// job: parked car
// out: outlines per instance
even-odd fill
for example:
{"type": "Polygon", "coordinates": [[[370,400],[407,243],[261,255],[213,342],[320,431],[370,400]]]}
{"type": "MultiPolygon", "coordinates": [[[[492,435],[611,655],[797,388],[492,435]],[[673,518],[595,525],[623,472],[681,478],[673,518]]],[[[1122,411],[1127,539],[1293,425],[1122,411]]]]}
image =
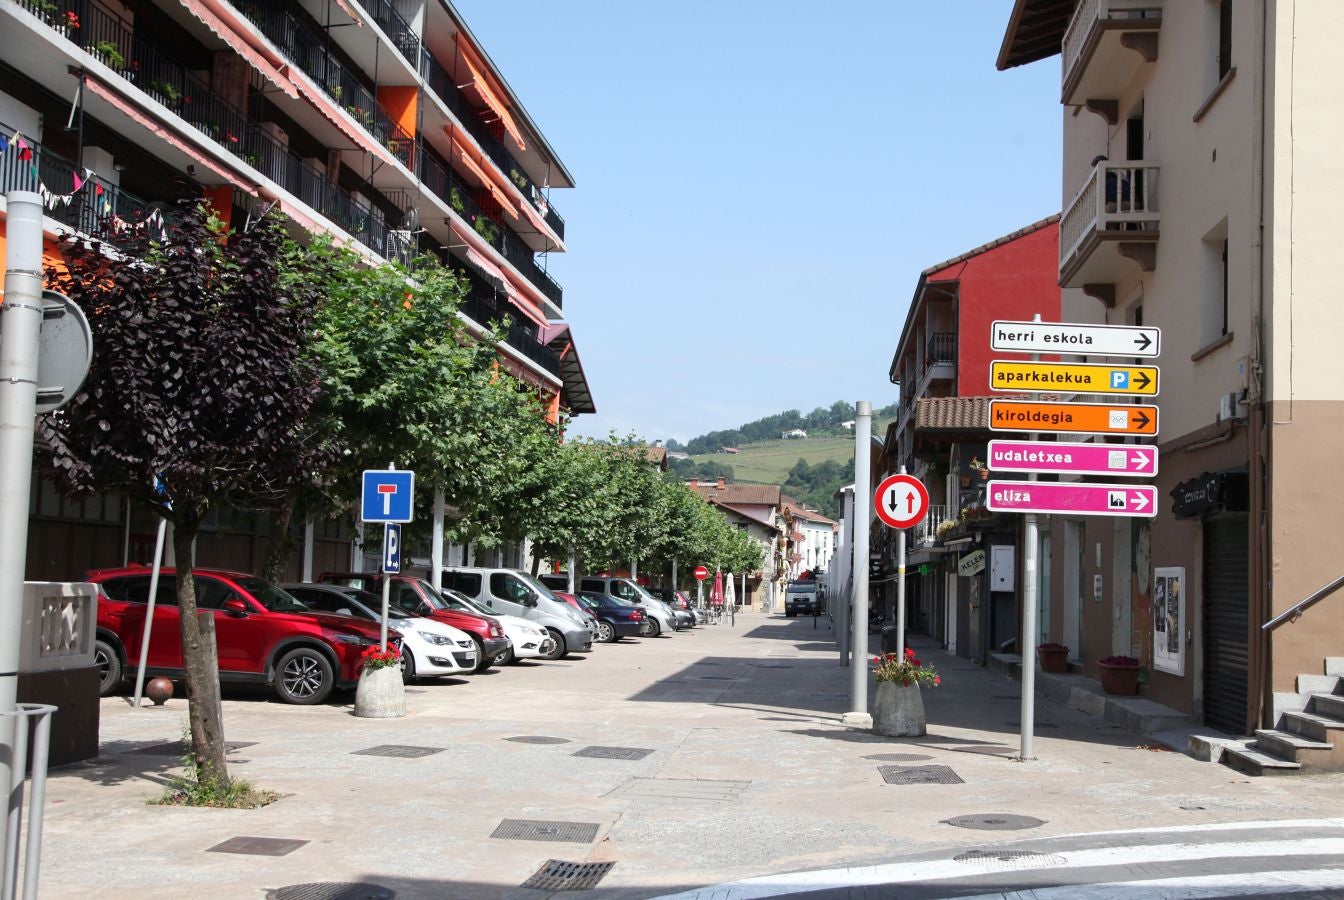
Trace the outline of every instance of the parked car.
{"type": "Polygon", "coordinates": [[[820,614],[817,595],[817,584],[813,581],[794,581],[787,584],[784,605],[786,617],[793,617],[799,614],[810,615],[820,614]]]}
{"type": "Polygon", "coordinates": [[[584,616],[590,620],[590,624],[594,624],[598,620],[592,610],[582,604],[575,595],[565,591],[550,589],[553,596],[580,611],[584,616]]]}
{"type": "Polygon", "coordinates": [[[635,603],[644,609],[647,617],[648,625],[645,633],[655,637],[664,632],[676,631],[680,627],[677,618],[671,608],[630,579],[621,577],[605,576],[592,576],[582,578],[580,582],[581,591],[602,594],[635,603]]]}
{"type": "Polygon", "coordinates": [[[511,645],[499,653],[492,661],[494,665],[507,665],[524,658],[553,658],[555,644],[544,627],[515,616],[491,614],[468,598],[450,589],[444,589],[436,592],[432,591],[426,602],[432,607],[462,611],[493,618],[501,624],[511,645]]]}
{"type": "MultiPolygon", "coordinates": [[[[443,607],[436,608],[429,600],[436,595],[429,583],[413,576],[395,575],[391,576],[390,603],[405,612],[425,616],[455,627],[469,634],[477,646],[477,665],[473,672],[481,672],[491,667],[495,658],[511,646],[501,623],[491,617],[443,607]]],[[[368,590],[381,598],[382,575],[378,573],[325,573],[317,580],[321,583],[345,585],[368,590]]]]}
{"type": "MultiPolygon", "coordinates": [[[[475,670],[477,662],[477,650],[471,636],[450,625],[428,618],[416,616],[389,605],[388,620],[402,635],[401,668],[404,682],[408,683],[418,676],[430,677],[458,674],[475,670]]],[[[381,624],[381,596],[353,587],[323,584],[286,583],[279,586],[313,611],[346,616],[381,624]]]]}
{"type": "Polygon", "coordinates": [[[644,628],[647,620],[644,611],[631,602],[604,594],[580,592],[576,599],[598,619],[598,640],[607,643],[612,643],[624,637],[638,636],[644,628]]]}
{"type": "Polygon", "coordinates": [[[576,610],[554,597],[544,585],[521,570],[483,567],[454,567],[442,569],[442,585],[464,595],[489,611],[521,617],[545,627],[557,646],[551,658],[561,658],[573,651],[586,652],[591,650],[594,632],[590,630],[588,620],[576,610]]]}
{"type": "Polygon", "coordinates": [[[690,608],[690,605],[681,593],[669,588],[651,588],[645,587],[644,589],[666,604],[672,611],[677,621],[678,626],[682,628],[691,628],[695,626],[696,619],[690,608]]]}
{"type": "MultiPolygon", "coordinates": [[[[220,682],[246,682],[272,685],[280,699],[291,704],[310,705],[320,703],[337,687],[352,687],[357,682],[363,650],[380,645],[380,629],[364,620],[316,613],[275,585],[248,574],[209,569],[193,569],[198,609],[214,611],[220,682]]],[[[138,664],[147,609],[151,572],[142,566],[91,571],[84,579],[100,586],[95,648],[101,675],[100,691],[106,696],[118,689],[132,664],[138,664]]],[[[181,677],[184,671],[175,568],[160,570],[145,674],[181,677]]],[[[401,647],[401,633],[389,628],[389,644],[401,647]]]]}

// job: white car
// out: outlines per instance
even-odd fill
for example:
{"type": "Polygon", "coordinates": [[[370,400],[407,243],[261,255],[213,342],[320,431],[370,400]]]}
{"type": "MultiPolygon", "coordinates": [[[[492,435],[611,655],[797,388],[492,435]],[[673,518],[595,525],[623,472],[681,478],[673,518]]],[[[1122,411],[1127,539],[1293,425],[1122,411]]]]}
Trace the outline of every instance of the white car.
{"type": "Polygon", "coordinates": [[[510,646],[494,657],[491,664],[499,666],[507,665],[519,659],[545,657],[553,651],[553,640],[545,628],[523,618],[489,611],[457,591],[444,588],[439,590],[439,598],[447,608],[495,619],[499,622],[510,642],[510,646]]]}
{"type": "MultiPolygon", "coordinates": [[[[445,623],[408,614],[393,607],[389,612],[389,625],[402,635],[402,667],[403,681],[408,682],[417,677],[433,677],[472,672],[476,668],[477,650],[470,635],[445,623]]],[[[313,611],[339,615],[346,615],[375,622],[381,622],[381,596],[355,588],[328,584],[286,584],[281,588],[313,611]]]]}

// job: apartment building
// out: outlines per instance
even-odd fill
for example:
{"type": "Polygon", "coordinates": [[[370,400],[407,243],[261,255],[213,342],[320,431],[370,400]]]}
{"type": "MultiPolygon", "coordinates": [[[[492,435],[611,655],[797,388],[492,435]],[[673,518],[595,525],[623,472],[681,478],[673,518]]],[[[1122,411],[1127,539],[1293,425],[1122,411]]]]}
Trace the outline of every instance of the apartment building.
{"type": "MultiPolygon", "coordinates": [[[[73,229],[116,243],[132,224],[158,225],[183,193],[206,198],[225,221],[239,228],[272,207],[288,215],[296,234],[329,234],[353,247],[373,265],[429,254],[463,273],[471,288],[462,310],[468,327],[482,333],[489,323],[509,321],[500,363],[546,398],[549,417],[595,411],[571,328],[564,320],[563,287],[546,271],[549,255],[565,251],[565,224],[551,190],[572,187],[573,178],[449,0],[0,0],[0,190],[38,190],[46,201],[48,238],[73,229]]],[[[33,578],[68,578],[91,566],[148,559],[154,523],[140,521],[116,496],[75,504],[62,500],[47,483],[35,487],[28,575],[33,578]]],[[[220,510],[199,542],[198,562],[256,570],[265,547],[264,523],[245,511],[220,510]]],[[[306,539],[317,569],[347,567],[350,535],[322,524],[306,539]]]]}
{"type": "Polygon", "coordinates": [[[1300,676],[1325,674],[1324,660],[1344,654],[1344,597],[1328,596],[1306,610],[1298,604],[1341,575],[1344,535],[1333,520],[1339,488],[1331,468],[1344,449],[1344,371],[1336,342],[1344,321],[1333,287],[1341,231],[1334,209],[1344,184],[1335,148],[1344,128],[1343,4],[1308,0],[1015,0],[998,60],[1001,70],[1059,56],[1064,145],[1058,275],[1066,321],[1159,326],[1162,333],[1158,488],[1164,502],[1155,520],[1053,518],[1048,579],[1050,636],[1070,647],[1076,669],[1095,675],[1097,659],[1116,653],[1138,656],[1147,674],[1144,694],[1231,734],[1281,726],[1310,700],[1300,676]]]}
{"type": "Polygon", "coordinates": [[[900,411],[884,437],[883,454],[888,469],[877,476],[877,481],[901,467],[924,482],[931,500],[927,519],[905,532],[876,525],[872,533],[885,566],[878,588],[884,602],[895,598],[897,541],[907,541],[907,618],[913,628],[939,640],[955,653],[983,662],[987,652],[1017,636],[1017,582],[1001,578],[1006,558],[1009,569],[1020,539],[1017,516],[989,513],[985,508],[984,464],[989,431],[990,363],[995,358],[1014,358],[1014,354],[994,353],[990,347],[991,324],[995,319],[1059,321],[1061,292],[1056,284],[1059,216],[1053,215],[925,269],[919,277],[889,370],[890,380],[901,388],[900,411]],[[997,566],[961,566],[960,562],[978,555],[997,560],[997,566]]]}

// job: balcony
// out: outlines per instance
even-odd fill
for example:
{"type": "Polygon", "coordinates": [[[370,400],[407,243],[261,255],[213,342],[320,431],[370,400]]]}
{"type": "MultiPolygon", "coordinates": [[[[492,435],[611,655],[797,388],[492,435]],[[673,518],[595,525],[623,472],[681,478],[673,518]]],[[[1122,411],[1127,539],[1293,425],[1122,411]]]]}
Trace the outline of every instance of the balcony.
{"type": "Polygon", "coordinates": [[[1136,263],[1144,272],[1155,269],[1157,244],[1159,237],[1159,167],[1141,162],[1111,163],[1103,161],[1095,167],[1062,216],[1060,228],[1060,287],[1080,287],[1097,297],[1113,296],[1115,282],[1130,272],[1136,263]]]}
{"type": "Polygon", "coordinates": [[[470,287],[460,307],[461,312],[478,323],[491,328],[507,320],[505,344],[556,377],[560,378],[560,362],[558,354],[539,341],[533,331],[526,326],[519,323],[519,316],[509,311],[506,304],[501,305],[498,290],[483,277],[473,270],[454,265],[464,275],[470,287]]]}
{"type": "Polygon", "coordinates": [[[929,335],[924,360],[924,373],[921,381],[925,383],[934,380],[949,380],[956,377],[956,351],[957,347],[956,334],[939,332],[929,335]]]}
{"type": "Polygon", "coordinates": [[[421,50],[421,74],[431,90],[448,108],[502,172],[512,180],[526,199],[533,203],[548,224],[563,241],[565,222],[543,193],[504,145],[480,119],[480,112],[472,107],[457,86],[454,80],[433,57],[428,50],[421,50]]]}
{"type": "Polygon", "coordinates": [[[1105,116],[1113,125],[1118,119],[1118,100],[1143,64],[1157,60],[1159,34],[1162,18],[1162,0],[1080,0],[1062,40],[1062,103],[1071,106],[1084,106],[1105,116]]]}
{"type": "Polygon", "coordinates": [[[439,161],[435,154],[423,152],[420,156],[417,174],[423,184],[449,206],[541,292],[559,308],[563,303],[563,291],[560,285],[537,265],[532,251],[515,235],[486,212],[475,199],[478,189],[468,184],[454,171],[439,161]]]}
{"type": "Polygon", "coordinates": [[[358,0],[359,4],[370,15],[410,64],[414,67],[419,49],[419,37],[414,32],[411,26],[396,8],[391,0],[358,0]]]}
{"type": "MultiPolygon", "coordinates": [[[[148,202],[95,175],[77,192],[69,205],[58,203],[45,211],[45,215],[89,236],[104,240],[114,245],[128,245],[138,242],[133,226],[143,223],[154,207],[148,202]]],[[[45,148],[30,135],[23,136],[32,153],[31,160],[20,160],[20,152],[12,145],[15,129],[0,123],[0,133],[9,145],[9,149],[0,155],[0,193],[16,190],[38,192],[40,185],[55,186],[55,192],[69,191],[75,174],[84,175],[74,162],[45,148]]]]}
{"type": "Polygon", "coordinates": [[[914,527],[912,539],[914,550],[930,548],[937,543],[937,528],[941,522],[952,517],[949,506],[944,505],[930,505],[927,516],[914,527]]]}

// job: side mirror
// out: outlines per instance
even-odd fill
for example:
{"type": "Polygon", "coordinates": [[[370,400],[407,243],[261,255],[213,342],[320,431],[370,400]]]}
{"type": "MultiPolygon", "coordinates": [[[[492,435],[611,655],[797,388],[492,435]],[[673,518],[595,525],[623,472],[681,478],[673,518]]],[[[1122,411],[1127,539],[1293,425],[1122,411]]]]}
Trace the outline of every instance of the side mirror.
{"type": "Polygon", "coordinates": [[[533,594],[528,594],[523,598],[522,603],[525,607],[532,608],[537,607],[538,603],[537,595],[533,594]]]}
{"type": "Polygon", "coordinates": [[[240,599],[236,597],[230,597],[224,601],[220,609],[227,615],[238,618],[246,617],[249,613],[248,606],[240,599]]]}
{"type": "Polygon", "coordinates": [[[433,608],[426,602],[422,601],[419,605],[415,607],[413,611],[415,615],[424,617],[431,616],[433,612],[433,608]]]}

